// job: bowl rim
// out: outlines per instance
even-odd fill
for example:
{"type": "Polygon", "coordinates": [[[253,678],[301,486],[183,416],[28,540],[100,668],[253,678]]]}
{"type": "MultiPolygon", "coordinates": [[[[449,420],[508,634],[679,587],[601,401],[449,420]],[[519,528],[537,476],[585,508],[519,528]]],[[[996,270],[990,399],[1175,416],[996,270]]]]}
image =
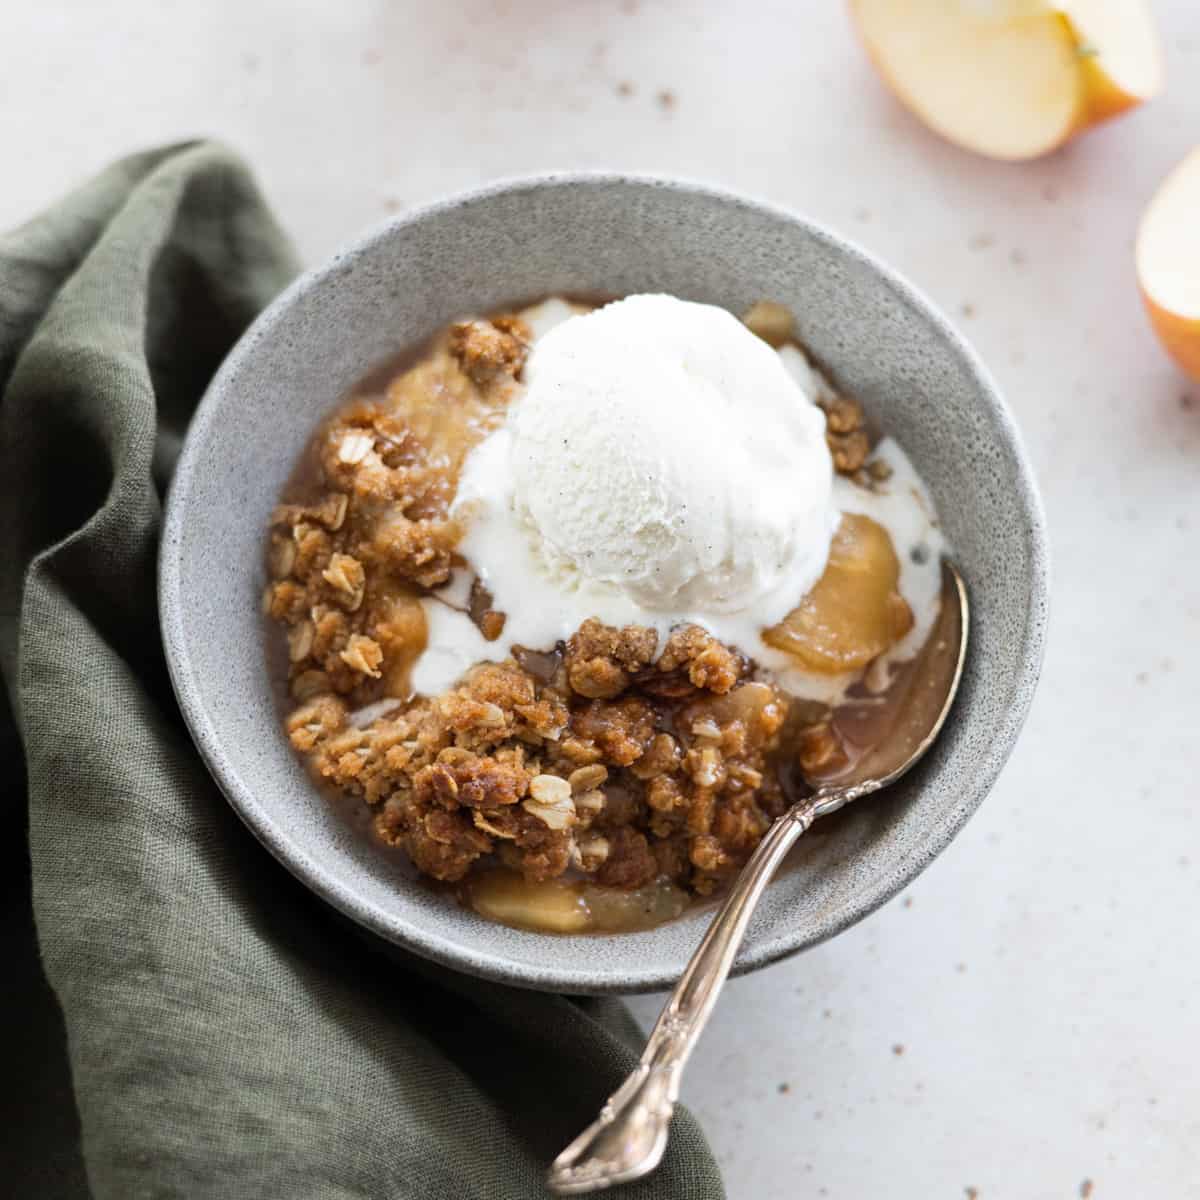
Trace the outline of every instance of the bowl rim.
{"type": "Polygon", "coordinates": [[[187,501],[198,467],[199,447],[219,413],[231,379],[299,297],[338,275],[346,258],[367,255],[401,229],[498,197],[552,188],[629,186],[685,193],[801,227],[811,237],[871,270],[899,301],[930,325],[967,367],[1014,462],[1030,565],[1019,671],[1009,682],[1013,701],[996,724],[960,803],[947,820],[927,829],[896,868],[873,879],[844,911],[801,930],[793,927],[769,939],[744,944],[731,974],[741,975],[822,943],[870,915],[910,883],[954,838],[987,795],[1011,751],[1027,715],[1040,676],[1045,648],[1050,568],[1046,519],[1032,464],[1017,425],[991,373],[978,354],[925,293],[869,251],[823,225],[784,206],[687,177],[604,170],[570,170],[512,176],[441,198],[380,221],[349,241],[320,266],[303,271],[248,325],[210,382],[190,422],[169,488],[159,547],[159,615],[168,670],[175,696],[201,757],[227,801],[259,841],[284,867],[336,909],[386,941],[456,970],[524,988],[585,994],[646,992],[673,987],[676,976],[651,962],[623,966],[619,975],[604,969],[561,967],[551,970],[439,937],[370,902],[349,887],[327,863],[313,858],[257,804],[253,793],[223,754],[186,649],[180,549],[187,501]]]}

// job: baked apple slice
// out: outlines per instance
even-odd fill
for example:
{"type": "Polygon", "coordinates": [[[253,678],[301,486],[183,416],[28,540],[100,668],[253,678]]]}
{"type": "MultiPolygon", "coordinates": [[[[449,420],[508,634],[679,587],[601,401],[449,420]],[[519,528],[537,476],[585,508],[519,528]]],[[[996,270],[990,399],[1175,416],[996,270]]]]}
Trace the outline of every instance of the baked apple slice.
{"type": "Polygon", "coordinates": [[[845,514],[832,540],[829,558],[824,574],[804,599],[783,621],[762,634],[768,645],[794,655],[805,668],[820,674],[834,675],[860,670],[906,634],[913,625],[912,611],[898,591],[899,563],[888,532],[876,522],[859,514],[845,514]]]}

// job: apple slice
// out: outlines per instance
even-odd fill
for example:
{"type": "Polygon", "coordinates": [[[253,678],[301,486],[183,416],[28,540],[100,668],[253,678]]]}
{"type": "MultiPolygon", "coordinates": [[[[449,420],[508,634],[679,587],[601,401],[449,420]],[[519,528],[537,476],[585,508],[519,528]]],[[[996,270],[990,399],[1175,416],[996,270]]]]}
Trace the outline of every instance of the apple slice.
{"type": "Polygon", "coordinates": [[[1142,216],[1136,244],[1136,268],[1140,288],[1153,328],[1168,352],[1191,378],[1200,380],[1200,222],[1200,148],[1190,153],[1164,180],[1142,216]]]}
{"type": "Polygon", "coordinates": [[[872,60],[896,95],[933,130],[962,147],[997,159],[1024,160],[1048,153],[1088,127],[1151,98],[1162,87],[1162,66],[1156,32],[1145,0],[850,0],[850,7],[872,60]]]}
{"type": "MultiPolygon", "coordinates": [[[[798,606],[778,624],[762,632],[766,644],[792,654],[807,670],[829,675],[860,670],[906,634],[913,624],[913,612],[898,591],[899,564],[889,533],[875,521],[859,514],[844,514],[832,540],[825,572],[798,606]]],[[[736,697],[740,688],[729,694],[736,697]]]]}

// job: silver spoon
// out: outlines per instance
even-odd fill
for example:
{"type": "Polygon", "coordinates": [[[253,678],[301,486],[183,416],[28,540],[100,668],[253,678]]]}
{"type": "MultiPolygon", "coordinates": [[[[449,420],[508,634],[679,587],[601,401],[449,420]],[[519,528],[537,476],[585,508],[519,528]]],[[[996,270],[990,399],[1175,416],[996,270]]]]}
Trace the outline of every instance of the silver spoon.
{"type": "Polygon", "coordinates": [[[606,1103],[597,1119],[556,1158],[547,1176],[551,1191],[561,1195],[583,1194],[641,1178],[653,1170],[663,1158],[683,1070],[711,1014],[756,905],[791,846],[818,819],[897,780],[922,758],[944,726],[960,681],[968,641],[969,607],[965,583],[954,565],[944,559],[941,611],[926,644],[897,685],[899,703],[890,706],[895,718],[878,743],[837,777],[820,781],[814,793],[802,799],[773,824],[738,877],[675,988],[649,1038],[638,1066],[606,1103]]]}

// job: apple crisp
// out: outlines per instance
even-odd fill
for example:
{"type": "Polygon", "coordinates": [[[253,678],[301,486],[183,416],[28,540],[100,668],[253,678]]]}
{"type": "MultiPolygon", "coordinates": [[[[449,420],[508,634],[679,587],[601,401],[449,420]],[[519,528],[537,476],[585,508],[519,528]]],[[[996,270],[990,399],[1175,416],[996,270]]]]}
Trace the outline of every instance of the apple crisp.
{"type": "MultiPolygon", "coordinates": [[[[631,892],[665,883],[689,895],[709,895],[742,866],[805,776],[846,762],[824,705],[794,698],[763,676],[745,655],[693,623],[674,628],[662,645],[654,629],[587,621],[558,646],[516,647],[501,661],[475,664],[451,689],[432,696],[414,692],[411,675],[430,638],[425,603],[460,604],[488,643],[501,637],[506,619],[478,579],[457,602],[444,595],[452,575],[472,573],[457,549],[462,531],[450,514],[463,464],[471,449],[500,423],[517,390],[533,334],[518,316],[456,322],[383,385],[367,383],[319,428],[271,524],[264,610],[287,634],[288,737],[318,781],[369,806],[375,833],[435,880],[456,883],[500,867],[534,884],[581,879],[600,888],[631,892]]],[[[763,637],[819,670],[862,668],[907,631],[913,618],[897,589],[897,560],[885,533],[866,517],[844,518],[829,570],[803,606],[763,637]]],[[[858,402],[830,392],[820,396],[835,470],[867,488],[883,476],[858,402]]]]}

